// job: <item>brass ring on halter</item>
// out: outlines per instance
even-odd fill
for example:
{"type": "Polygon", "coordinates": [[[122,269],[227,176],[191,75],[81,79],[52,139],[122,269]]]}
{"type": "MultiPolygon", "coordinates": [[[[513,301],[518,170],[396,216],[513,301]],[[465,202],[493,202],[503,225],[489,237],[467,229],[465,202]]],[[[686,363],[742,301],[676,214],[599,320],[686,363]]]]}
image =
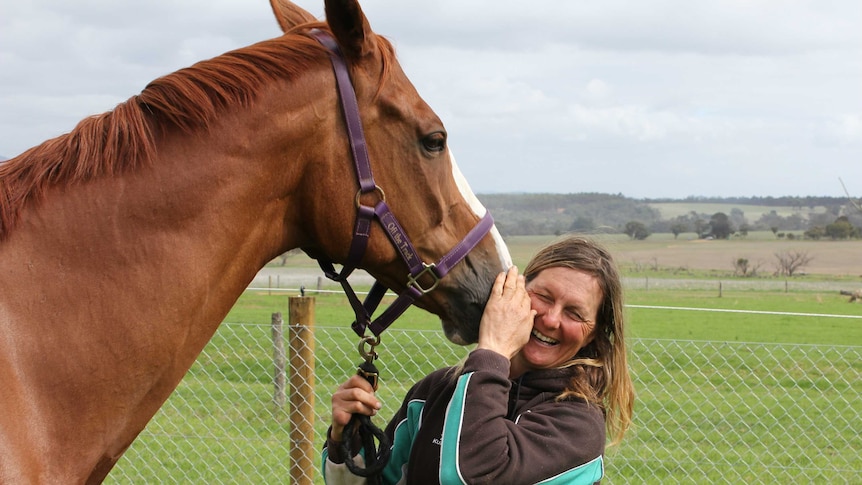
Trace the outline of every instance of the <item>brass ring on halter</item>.
{"type": "Polygon", "coordinates": [[[365,361],[370,362],[378,358],[378,354],[374,350],[376,346],[380,344],[380,336],[363,336],[360,340],[358,347],[359,354],[365,361]],[[367,352],[364,346],[368,345],[369,350],[367,352]]]}
{"type": "MultiPolygon", "coordinates": [[[[375,185],[373,191],[378,193],[380,201],[385,202],[385,192],[379,186],[375,185]]],[[[356,193],[355,200],[355,204],[358,209],[361,206],[360,201],[361,196],[363,195],[363,191],[361,189],[356,193]]]]}

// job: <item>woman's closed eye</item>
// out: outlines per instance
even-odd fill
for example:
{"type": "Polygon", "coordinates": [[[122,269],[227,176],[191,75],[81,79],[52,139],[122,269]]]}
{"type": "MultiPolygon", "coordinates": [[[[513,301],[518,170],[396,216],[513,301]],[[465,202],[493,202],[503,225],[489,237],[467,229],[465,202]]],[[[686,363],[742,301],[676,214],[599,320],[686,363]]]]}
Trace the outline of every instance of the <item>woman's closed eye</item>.
{"type": "Polygon", "coordinates": [[[567,317],[574,321],[582,323],[590,323],[590,320],[581,316],[581,315],[578,311],[574,310],[567,310],[566,313],[567,317]]]}

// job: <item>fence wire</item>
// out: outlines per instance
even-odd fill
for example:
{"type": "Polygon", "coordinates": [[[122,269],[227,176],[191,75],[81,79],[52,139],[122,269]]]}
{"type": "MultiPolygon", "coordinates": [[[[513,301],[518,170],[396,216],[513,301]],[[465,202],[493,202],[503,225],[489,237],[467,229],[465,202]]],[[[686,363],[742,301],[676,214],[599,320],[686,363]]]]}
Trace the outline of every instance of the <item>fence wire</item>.
{"type": "MultiPolygon", "coordinates": [[[[862,483],[862,347],[793,345],[672,340],[632,339],[630,362],[638,397],[633,428],[622,444],[607,451],[606,484],[648,483],[677,484],[724,483],[774,484],[779,483],[862,483]]],[[[359,361],[354,334],[347,328],[315,327],[315,383],[313,435],[303,440],[313,445],[312,465],[300,470],[302,476],[290,478],[289,402],[280,405],[273,387],[273,347],[270,325],[224,323],[175,392],[110,474],[106,483],[321,483],[318,455],[329,420],[329,401],[332,390],[354,372],[359,361]]],[[[385,333],[378,365],[383,376],[379,395],[385,406],[379,417],[392,415],[409,387],[418,379],[437,368],[458,362],[470,349],[451,345],[440,332],[393,329],[385,333]]]]}

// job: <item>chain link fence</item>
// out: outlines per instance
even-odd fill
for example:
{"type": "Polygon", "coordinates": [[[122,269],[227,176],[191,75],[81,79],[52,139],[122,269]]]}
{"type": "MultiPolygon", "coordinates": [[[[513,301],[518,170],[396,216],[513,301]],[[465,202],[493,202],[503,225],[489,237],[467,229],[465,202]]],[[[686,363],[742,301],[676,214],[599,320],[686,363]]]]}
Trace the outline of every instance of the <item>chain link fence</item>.
{"type": "MultiPolygon", "coordinates": [[[[735,483],[765,484],[788,483],[862,483],[862,347],[789,345],[695,341],[634,339],[630,342],[632,370],[638,395],[633,429],[622,444],[607,451],[606,484],[659,483],[666,484],[735,483]]],[[[329,420],[329,398],[333,389],[354,372],[359,361],[356,337],[349,328],[318,325],[314,330],[314,396],[306,398],[313,411],[310,435],[291,445],[290,401],[283,404],[274,385],[274,356],[271,326],[266,324],[224,323],[176,391],[111,472],[106,483],[322,483],[319,471],[319,452],[329,420]],[[291,447],[311,447],[312,461],[291,478],[291,447]]],[[[394,412],[411,384],[432,370],[458,362],[470,350],[447,343],[441,332],[393,329],[385,333],[378,363],[382,375],[379,395],[384,404],[378,424],[394,412]]],[[[303,342],[289,342],[299,349],[303,342]]]]}

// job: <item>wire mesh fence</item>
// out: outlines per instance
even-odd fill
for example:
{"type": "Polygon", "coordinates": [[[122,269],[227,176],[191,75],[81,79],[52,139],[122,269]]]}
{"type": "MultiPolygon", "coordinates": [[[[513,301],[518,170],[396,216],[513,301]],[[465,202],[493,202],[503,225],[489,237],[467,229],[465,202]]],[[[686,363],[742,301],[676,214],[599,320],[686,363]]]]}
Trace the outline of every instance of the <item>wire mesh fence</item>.
{"type": "MultiPolygon", "coordinates": [[[[606,483],[741,483],[762,484],[791,483],[862,483],[862,346],[822,346],[637,339],[630,341],[630,361],[638,396],[633,429],[623,443],[607,451],[606,483]]],[[[303,445],[290,442],[289,402],[281,404],[275,391],[272,332],[268,324],[224,323],[176,391],[108,477],[107,483],[321,483],[318,457],[329,419],[329,398],[333,389],[354,372],[359,361],[355,337],[348,328],[319,325],[314,329],[314,391],[311,436],[304,436],[314,455],[298,476],[290,477],[291,448],[303,445]]],[[[384,404],[378,424],[397,409],[401,399],[414,382],[434,369],[458,362],[470,349],[448,344],[441,332],[392,329],[385,334],[378,366],[383,374],[379,395],[384,404]]]]}

